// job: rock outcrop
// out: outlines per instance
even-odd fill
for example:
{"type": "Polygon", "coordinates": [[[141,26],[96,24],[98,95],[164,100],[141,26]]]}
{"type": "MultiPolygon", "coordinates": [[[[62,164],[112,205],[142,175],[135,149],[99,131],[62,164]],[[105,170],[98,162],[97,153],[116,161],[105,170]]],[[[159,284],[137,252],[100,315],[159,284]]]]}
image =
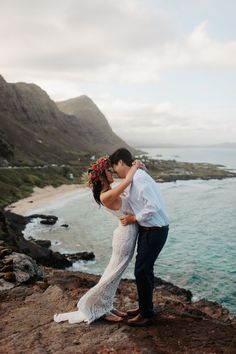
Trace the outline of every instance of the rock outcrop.
{"type": "MultiPolygon", "coordinates": [[[[40,264],[53,267],[61,268],[70,267],[73,263],[63,255],[58,252],[54,252],[46,247],[43,247],[35,242],[30,240],[26,240],[23,236],[22,231],[29,220],[25,217],[7,211],[5,212],[0,212],[0,241],[2,241],[2,246],[8,249],[12,252],[16,252],[23,253],[31,257],[40,264]]],[[[0,254],[1,257],[1,251],[0,254]]]]}
{"type": "Polygon", "coordinates": [[[44,272],[42,266],[37,265],[37,263],[30,257],[24,254],[13,252],[7,254],[3,259],[2,257],[4,250],[9,252],[11,250],[4,248],[0,245],[1,258],[0,263],[0,291],[14,287],[19,285],[19,284],[28,282],[29,280],[33,280],[40,279],[44,277],[44,272]]]}
{"type": "MultiPolygon", "coordinates": [[[[74,311],[79,298],[99,280],[99,276],[75,272],[71,273],[61,270],[45,268],[46,280],[39,280],[26,286],[22,284],[18,287],[0,292],[1,305],[0,340],[1,353],[15,354],[24,353],[36,354],[40,353],[71,354],[79,353],[83,354],[108,353],[141,353],[152,354],[156,353],[175,354],[226,353],[231,354],[235,353],[236,341],[236,332],[235,319],[230,316],[227,310],[222,308],[221,314],[214,303],[204,303],[203,307],[191,302],[188,296],[172,284],[158,280],[158,285],[154,292],[155,314],[153,325],[142,328],[131,328],[126,323],[126,319],[118,324],[110,323],[100,319],[89,325],[83,323],[79,324],[57,323],[53,322],[53,314],[61,312],[74,311]],[[226,312],[222,317],[222,311],[226,312]]],[[[137,303],[137,295],[135,283],[131,280],[124,280],[120,283],[115,300],[115,307],[124,310],[135,307],[137,303]]]]}
{"type": "Polygon", "coordinates": [[[87,261],[90,260],[94,260],[95,258],[95,254],[92,252],[76,252],[78,253],[68,254],[64,254],[64,257],[65,255],[67,259],[73,262],[75,262],[81,260],[87,261]]]}
{"type": "Polygon", "coordinates": [[[3,259],[7,255],[13,252],[23,253],[31,257],[40,264],[46,266],[65,269],[63,268],[71,267],[73,263],[79,260],[94,260],[95,256],[93,252],[79,252],[72,254],[62,254],[58,252],[54,252],[50,249],[51,243],[49,240],[36,240],[31,236],[27,241],[24,237],[22,232],[27,224],[32,218],[39,217],[46,220],[49,219],[57,220],[56,216],[51,215],[33,214],[27,217],[22,216],[8,211],[0,212],[0,259],[3,259]]]}

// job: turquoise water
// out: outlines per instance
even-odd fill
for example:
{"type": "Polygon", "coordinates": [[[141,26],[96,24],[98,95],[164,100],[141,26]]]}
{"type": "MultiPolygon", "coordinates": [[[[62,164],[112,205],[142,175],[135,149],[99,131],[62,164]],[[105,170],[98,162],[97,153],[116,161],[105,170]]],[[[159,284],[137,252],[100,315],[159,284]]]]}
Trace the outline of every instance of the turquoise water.
{"type": "MultiPolygon", "coordinates": [[[[155,266],[155,274],[182,287],[190,289],[193,293],[195,300],[205,297],[211,300],[217,301],[226,306],[236,315],[236,292],[235,288],[236,276],[236,178],[230,179],[203,181],[199,180],[193,181],[180,181],[160,184],[161,189],[171,218],[170,230],[168,240],[155,266]]],[[[45,226],[39,225],[37,220],[26,228],[26,237],[30,234],[39,238],[51,239],[53,243],[53,249],[62,252],[75,252],[84,250],[93,251],[97,257],[95,262],[77,262],[72,269],[101,274],[109,260],[111,249],[112,232],[117,224],[116,218],[105,210],[97,206],[93,199],[89,190],[79,190],[72,199],[57,201],[38,211],[55,214],[59,217],[58,223],[49,229],[45,226]],[[71,226],[66,230],[59,226],[63,223],[67,223],[71,226]]],[[[147,149],[143,149],[152,155],[161,154],[163,158],[175,158],[167,155],[178,155],[178,160],[220,163],[230,168],[236,168],[236,149],[224,149],[220,150],[214,149],[194,150],[192,158],[190,151],[175,149],[147,149]]],[[[133,277],[134,258],[125,273],[123,277],[133,277]]]]}

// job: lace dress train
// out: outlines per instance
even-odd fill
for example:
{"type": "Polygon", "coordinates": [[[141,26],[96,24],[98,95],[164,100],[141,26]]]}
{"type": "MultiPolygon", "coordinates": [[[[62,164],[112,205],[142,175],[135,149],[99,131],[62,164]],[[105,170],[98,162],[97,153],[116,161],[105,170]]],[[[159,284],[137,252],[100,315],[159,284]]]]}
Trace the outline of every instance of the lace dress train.
{"type": "MultiPolygon", "coordinates": [[[[112,249],[112,255],[106,268],[98,283],[81,297],[77,305],[78,309],[77,311],[70,312],[54,315],[54,321],[59,322],[67,320],[70,323],[74,323],[85,322],[89,324],[95,320],[110,312],[113,308],[113,302],[116,292],[118,286],[123,273],[124,272],[133,256],[137,237],[138,229],[137,224],[133,224],[124,226],[119,221],[119,225],[115,230],[113,234],[112,249]]],[[[116,215],[118,218],[128,210],[124,210],[124,201],[122,198],[122,208],[118,211],[109,211],[116,215]]]]}

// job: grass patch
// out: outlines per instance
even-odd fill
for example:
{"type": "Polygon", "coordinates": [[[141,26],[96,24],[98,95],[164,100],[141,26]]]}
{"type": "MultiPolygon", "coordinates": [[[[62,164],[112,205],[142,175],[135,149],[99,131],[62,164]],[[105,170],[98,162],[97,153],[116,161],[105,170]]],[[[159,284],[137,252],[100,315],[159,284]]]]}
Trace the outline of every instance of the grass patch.
{"type": "Polygon", "coordinates": [[[53,167],[49,166],[41,169],[37,168],[3,169],[0,170],[0,207],[4,207],[20,199],[27,197],[31,195],[34,187],[42,188],[48,185],[52,185],[53,187],[57,187],[63,184],[76,184],[81,183],[81,175],[84,170],[85,166],[67,166],[61,167],[57,166],[53,167]],[[70,180],[70,176],[71,172],[75,178],[71,179],[70,180]]]}

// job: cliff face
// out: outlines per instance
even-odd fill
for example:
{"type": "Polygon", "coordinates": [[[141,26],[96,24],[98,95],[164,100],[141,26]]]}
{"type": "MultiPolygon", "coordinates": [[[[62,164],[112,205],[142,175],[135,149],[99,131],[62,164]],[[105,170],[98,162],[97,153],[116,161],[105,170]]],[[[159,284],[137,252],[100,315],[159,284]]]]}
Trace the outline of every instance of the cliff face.
{"type": "Polygon", "coordinates": [[[78,115],[73,113],[72,109],[68,115],[68,108],[63,109],[63,105],[67,107],[69,103],[56,105],[45,92],[41,88],[34,84],[19,83],[13,84],[7,83],[0,75],[0,147],[5,146],[0,151],[0,157],[8,156],[15,162],[19,162],[27,164],[36,164],[40,162],[58,163],[62,163],[77,159],[82,154],[86,152],[93,153],[110,153],[120,146],[124,146],[128,147],[128,145],[115,135],[103,115],[92,101],[88,98],[83,96],[76,99],[76,104],[78,115]],[[62,108],[65,112],[60,111],[58,106],[62,108]]]}
{"type": "Polygon", "coordinates": [[[76,116],[81,125],[85,128],[83,133],[89,143],[89,144],[93,144],[93,140],[97,142],[101,148],[101,150],[105,151],[108,149],[113,151],[117,148],[122,147],[128,147],[126,143],[122,140],[114,133],[109,125],[107,120],[103,114],[90,98],[84,95],[79,97],[60,102],[57,103],[58,108],[63,112],[70,115],[76,116]]]}

